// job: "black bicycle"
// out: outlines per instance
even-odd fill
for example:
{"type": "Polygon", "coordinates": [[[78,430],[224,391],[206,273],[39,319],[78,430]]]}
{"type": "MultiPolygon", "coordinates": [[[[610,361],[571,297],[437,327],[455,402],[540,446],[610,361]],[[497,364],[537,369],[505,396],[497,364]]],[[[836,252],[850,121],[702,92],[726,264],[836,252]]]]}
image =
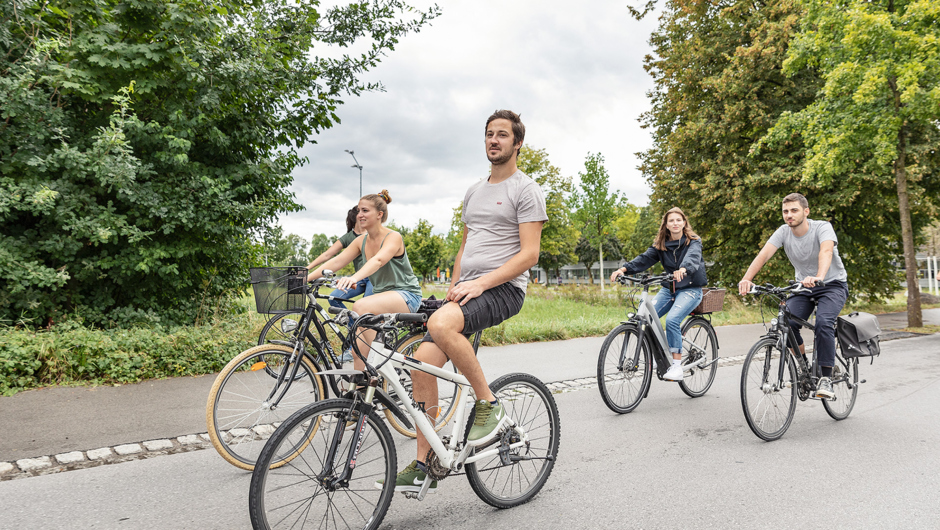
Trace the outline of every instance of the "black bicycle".
{"type": "MultiPolygon", "coordinates": [[[[602,346],[597,365],[597,380],[602,399],[611,410],[620,414],[632,412],[648,394],[651,383],[652,365],[655,359],[657,376],[661,380],[672,362],[666,335],[649,294],[651,286],[673,278],[672,274],[665,273],[659,275],[621,276],[617,279],[622,285],[631,280],[639,285],[628,297],[633,300],[638,291],[642,291],[636,312],[609,333],[602,346]]],[[[684,377],[678,386],[690,397],[699,397],[706,393],[714,381],[717,369],[718,353],[718,343],[716,334],[707,315],[712,311],[720,310],[721,302],[719,298],[717,309],[712,308],[704,309],[701,303],[682,324],[683,351],[681,361],[684,377]]]]}
{"type": "MultiPolygon", "coordinates": [[[[792,314],[785,302],[793,294],[810,291],[792,279],[787,287],[776,287],[770,284],[762,286],[755,285],[748,294],[773,297],[778,305],[777,317],[771,319],[768,333],[762,336],[750,350],[745,359],[741,379],[741,402],[748,425],[757,436],[766,441],[776,440],[786,432],[794,417],[797,400],[820,399],[815,397],[819,376],[815,347],[811,361],[801,354],[791,324],[796,323],[814,332],[813,324],[792,314]]],[[[822,400],[824,409],[835,420],[846,419],[854,407],[859,384],[866,382],[858,380],[858,358],[844,358],[840,345],[836,340],[836,354],[831,381],[835,397],[822,400]]]]}
{"type": "MultiPolygon", "coordinates": [[[[336,398],[346,395],[352,387],[347,376],[330,373],[342,369],[342,364],[330,341],[328,328],[340,339],[341,351],[350,347],[352,337],[345,327],[336,323],[317,301],[336,299],[319,293],[320,287],[335,288],[333,274],[326,270],[324,277],[308,284],[306,280],[307,269],[299,267],[250,269],[258,313],[272,313],[276,316],[267,323],[261,334],[264,342],[237,355],[219,373],[209,393],[206,409],[207,428],[211,443],[225,460],[241,469],[252,470],[263,445],[279,423],[304,406],[327,397],[327,387],[336,398]]],[[[398,352],[411,354],[427,331],[423,323],[409,323],[394,331],[386,338],[398,352]]],[[[455,404],[459,401],[460,389],[456,384],[441,388],[441,408],[437,416],[437,429],[441,428],[453,416],[455,404]]],[[[393,427],[404,435],[414,437],[413,427],[402,425],[386,407],[386,413],[393,427]]],[[[400,372],[400,377],[410,393],[410,373],[400,372]]],[[[429,315],[432,311],[424,300],[420,311],[429,315]]],[[[392,406],[399,400],[398,395],[385,396],[392,406]]]]}

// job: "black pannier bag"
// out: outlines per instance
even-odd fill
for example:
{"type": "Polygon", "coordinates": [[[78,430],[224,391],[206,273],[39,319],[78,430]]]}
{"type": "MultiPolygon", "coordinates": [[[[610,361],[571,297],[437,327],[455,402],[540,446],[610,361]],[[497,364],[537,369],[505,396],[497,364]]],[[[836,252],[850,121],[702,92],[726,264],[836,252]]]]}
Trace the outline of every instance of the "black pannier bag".
{"type": "Polygon", "coordinates": [[[853,312],[848,315],[838,317],[837,321],[836,332],[844,358],[879,356],[880,352],[879,336],[881,332],[877,317],[869,313],[861,312],[853,312]]]}

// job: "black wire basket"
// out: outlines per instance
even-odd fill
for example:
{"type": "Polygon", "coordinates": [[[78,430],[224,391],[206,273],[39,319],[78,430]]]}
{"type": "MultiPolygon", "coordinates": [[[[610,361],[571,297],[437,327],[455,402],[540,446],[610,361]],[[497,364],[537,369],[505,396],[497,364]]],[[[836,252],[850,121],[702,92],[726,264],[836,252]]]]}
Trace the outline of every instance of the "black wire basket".
{"type": "Polygon", "coordinates": [[[265,314],[295,313],[304,311],[307,304],[307,297],[304,291],[307,275],[307,269],[302,267],[265,267],[261,268],[250,268],[250,279],[255,297],[257,312],[265,314]]]}

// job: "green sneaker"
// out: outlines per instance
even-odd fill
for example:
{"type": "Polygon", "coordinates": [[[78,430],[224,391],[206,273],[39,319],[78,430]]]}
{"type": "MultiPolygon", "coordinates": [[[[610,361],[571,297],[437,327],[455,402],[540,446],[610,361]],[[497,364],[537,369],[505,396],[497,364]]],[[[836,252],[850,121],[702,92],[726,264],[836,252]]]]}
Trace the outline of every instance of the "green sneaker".
{"type": "Polygon", "coordinates": [[[475,405],[475,411],[474,422],[469,432],[467,440],[469,446],[476,446],[484,444],[490,441],[498,434],[499,430],[505,422],[506,416],[502,404],[493,405],[485,400],[478,400],[475,405]]]}
{"type": "MultiPolygon", "coordinates": [[[[427,477],[426,473],[419,471],[416,459],[403,470],[397,474],[395,485],[395,492],[419,492],[427,477]]],[[[437,485],[436,479],[429,485],[427,493],[436,493],[437,485]]],[[[376,489],[383,490],[384,483],[384,479],[380,479],[374,485],[376,489]]]]}

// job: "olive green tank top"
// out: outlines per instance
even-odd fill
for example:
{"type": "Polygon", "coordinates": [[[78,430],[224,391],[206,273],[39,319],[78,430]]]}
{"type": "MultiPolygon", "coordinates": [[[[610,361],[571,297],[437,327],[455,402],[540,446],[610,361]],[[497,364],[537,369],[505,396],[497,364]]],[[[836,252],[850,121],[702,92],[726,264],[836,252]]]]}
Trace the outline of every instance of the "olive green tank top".
{"type": "MultiPolygon", "coordinates": [[[[373,293],[380,293],[388,291],[404,291],[414,293],[420,297],[422,294],[419,281],[414,273],[407,255],[407,249],[402,255],[393,257],[383,266],[369,276],[373,286],[373,293]]],[[[366,262],[371,258],[366,255],[365,247],[368,236],[368,232],[362,242],[361,254],[366,262]]],[[[380,248],[385,244],[383,239],[380,248]]]]}

